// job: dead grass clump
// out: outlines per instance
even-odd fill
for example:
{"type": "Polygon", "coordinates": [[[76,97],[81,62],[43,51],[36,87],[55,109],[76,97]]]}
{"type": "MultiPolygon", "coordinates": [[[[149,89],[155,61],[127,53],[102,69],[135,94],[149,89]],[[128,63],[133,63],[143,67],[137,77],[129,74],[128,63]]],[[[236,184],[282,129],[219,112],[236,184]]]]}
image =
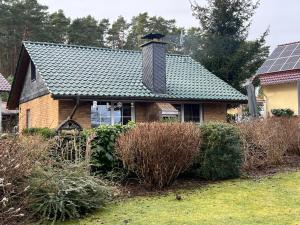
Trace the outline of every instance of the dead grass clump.
{"type": "Polygon", "coordinates": [[[45,153],[43,147],[43,143],[39,138],[33,137],[26,139],[15,137],[0,138],[0,224],[20,224],[25,221],[23,217],[25,216],[25,212],[27,205],[26,191],[29,189],[26,179],[45,153]]]}
{"type": "Polygon", "coordinates": [[[245,170],[249,170],[274,165],[281,163],[285,154],[289,152],[294,152],[299,151],[299,120],[294,118],[268,118],[270,119],[252,121],[247,123],[240,124],[238,127],[240,131],[244,150],[244,164],[243,166],[245,170]]]}
{"type": "Polygon", "coordinates": [[[162,188],[171,184],[179,174],[187,170],[192,163],[199,152],[200,138],[200,129],[193,124],[167,123],[145,123],[143,124],[138,124],[137,127],[121,135],[118,139],[116,145],[116,150],[117,154],[127,169],[137,174],[141,181],[143,183],[152,188],[162,188]]]}

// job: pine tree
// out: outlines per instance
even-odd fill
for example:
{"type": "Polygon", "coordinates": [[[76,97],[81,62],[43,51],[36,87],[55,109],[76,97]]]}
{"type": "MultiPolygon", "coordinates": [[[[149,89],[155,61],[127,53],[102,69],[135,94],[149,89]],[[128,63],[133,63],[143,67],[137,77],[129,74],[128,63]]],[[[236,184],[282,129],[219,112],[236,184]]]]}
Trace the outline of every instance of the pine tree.
{"type": "Polygon", "coordinates": [[[124,18],[125,17],[119,16],[117,20],[113,23],[111,27],[108,31],[108,35],[107,39],[109,47],[122,49],[123,48],[125,47],[126,41],[129,25],[124,18]]]}
{"type": "Polygon", "coordinates": [[[68,42],[71,44],[81,45],[92,46],[100,46],[100,40],[99,42],[100,35],[98,23],[93,17],[89,15],[90,16],[75,19],[71,24],[69,28],[68,35],[68,42]]]}
{"type": "Polygon", "coordinates": [[[49,15],[47,27],[48,39],[48,41],[60,43],[65,43],[67,40],[68,31],[70,23],[70,19],[66,17],[63,11],[62,10],[58,10],[58,11],[53,13],[49,15]]]}
{"type": "Polygon", "coordinates": [[[202,37],[201,46],[197,55],[197,59],[209,70],[236,88],[242,90],[241,85],[245,79],[254,75],[259,66],[263,63],[269,52],[265,39],[269,31],[267,31],[254,41],[249,41],[247,40],[249,28],[251,24],[251,20],[259,4],[246,0],[207,0],[208,4],[207,6],[201,6],[195,3],[192,7],[194,15],[199,19],[201,36],[202,37]]]}

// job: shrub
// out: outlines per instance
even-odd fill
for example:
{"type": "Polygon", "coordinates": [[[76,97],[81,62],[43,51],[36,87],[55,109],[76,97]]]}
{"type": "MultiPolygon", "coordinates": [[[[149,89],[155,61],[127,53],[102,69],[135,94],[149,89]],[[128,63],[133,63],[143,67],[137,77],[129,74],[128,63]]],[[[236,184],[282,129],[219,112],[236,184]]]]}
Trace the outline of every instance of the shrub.
{"type": "Polygon", "coordinates": [[[299,152],[299,141],[300,135],[299,120],[296,118],[273,118],[269,118],[261,121],[259,120],[249,122],[238,125],[241,135],[243,144],[244,154],[244,164],[243,166],[245,170],[249,170],[275,165],[281,163],[285,154],[288,152],[299,152]]]}
{"type": "Polygon", "coordinates": [[[199,169],[200,175],[206,179],[211,179],[211,180],[231,178],[237,177],[240,175],[240,171],[242,160],[242,152],[240,139],[238,131],[234,126],[229,124],[223,123],[211,122],[201,126],[202,142],[199,160],[198,162],[200,167],[199,169]]]}
{"type": "Polygon", "coordinates": [[[86,147],[86,136],[81,133],[78,134],[76,133],[72,134],[63,134],[57,135],[53,138],[49,140],[49,150],[51,157],[57,160],[58,161],[68,161],[73,162],[75,163],[84,161],[85,157],[86,147]]]}
{"type": "Polygon", "coordinates": [[[116,146],[117,153],[126,168],[130,171],[134,172],[140,179],[140,181],[152,188],[155,187],[162,188],[171,184],[178,175],[186,170],[193,162],[199,150],[200,140],[200,131],[194,124],[168,123],[147,123],[143,124],[139,124],[133,129],[123,134],[118,138],[116,146]]]}
{"type": "Polygon", "coordinates": [[[43,138],[48,139],[49,139],[55,136],[56,134],[55,130],[47,128],[27,128],[23,129],[22,133],[26,135],[41,135],[43,138]]]}
{"type": "Polygon", "coordinates": [[[130,123],[127,125],[116,125],[108,126],[104,125],[94,129],[86,133],[87,138],[93,131],[94,137],[91,143],[91,157],[92,171],[99,173],[105,174],[111,171],[116,168],[120,167],[120,162],[115,155],[115,143],[118,136],[122,133],[134,127],[134,123],[130,123]]]}
{"type": "Polygon", "coordinates": [[[35,216],[42,222],[49,220],[53,222],[53,223],[59,220],[63,221],[67,219],[78,218],[93,210],[98,209],[103,207],[105,202],[108,197],[108,190],[103,183],[102,183],[97,179],[87,174],[84,168],[77,165],[62,164],[61,167],[48,167],[35,169],[30,178],[30,208],[35,216]]]}
{"type": "Polygon", "coordinates": [[[44,142],[38,137],[28,139],[24,138],[21,139],[15,136],[15,137],[0,138],[0,224],[20,224],[28,222],[29,217],[26,212],[28,206],[27,201],[27,191],[28,187],[27,178],[38,163],[41,163],[45,155],[46,155],[44,142]]]}
{"type": "Polygon", "coordinates": [[[293,111],[290,109],[272,109],[271,112],[274,116],[279,117],[292,117],[294,115],[294,111],[293,111]]]}

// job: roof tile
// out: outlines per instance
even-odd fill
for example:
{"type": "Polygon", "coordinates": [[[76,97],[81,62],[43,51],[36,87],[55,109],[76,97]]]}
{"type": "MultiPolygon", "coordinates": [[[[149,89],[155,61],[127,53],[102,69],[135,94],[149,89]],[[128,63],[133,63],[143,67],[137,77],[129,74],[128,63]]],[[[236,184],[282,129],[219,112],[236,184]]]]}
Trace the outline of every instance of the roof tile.
{"type": "Polygon", "coordinates": [[[238,91],[208,71],[200,64],[188,56],[178,55],[167,55],[167,90],[166,94],[156,94],[151,92],[142,82],[142,56],[140,51],[119,50],[56,44],[32,42],[24,42],[25,47],[40,73],[50,92],[56,95],[77,95],[86,96],[109,97],[152,98],[182,99],[205,100],[220,100],[245,101],[246,97],[238,91]]]}
{"type": "Polygon", "coordinates": [[[9,92],[11,88],[10,84],[8,82],[3,76],[4,75],[0,74],[0,92],[9,92]]]}

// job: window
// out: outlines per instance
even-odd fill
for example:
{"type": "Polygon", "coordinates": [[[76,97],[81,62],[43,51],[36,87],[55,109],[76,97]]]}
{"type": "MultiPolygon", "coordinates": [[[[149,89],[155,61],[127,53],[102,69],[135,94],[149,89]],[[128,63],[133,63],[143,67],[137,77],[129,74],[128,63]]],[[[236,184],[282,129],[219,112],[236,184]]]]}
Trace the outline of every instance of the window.
{"type": "Polygon", "coordinates": [[[132,103],[109,102],[108,102],[102,102],[99,104],[93,104],[91,111],[92,111],[91,119],[92,123],[92,127],[96,127],[100,125],[122,124],[123,125],[127,124],[129,121],[133,121],[134,119],[134,104],[132,103]]]}
{"type": "Polygon", "coordinates": [[[173,105],[178,111],[178,120],[182,122],[193,122],[198,123],[202,122],[202,105],[200,104],[173,104],[173,105]]]}
{"type": "Polygon", "coordinates": [[[198,123],[201,122],[200,115],[200,105],[198,104],[185,104],[184,107],[184,121],[187,122],[194,122],[198,123]]]}
{"type": "Polygon", "coordinates": [[[36,79],[36,68],[33,62],[31,61],[30,65],[31,63],[31,81],[35,81],[36,79]]]}
{"type": "Polygon", "coordinates": [[[130,121],[132,120],[131,111],[131,104],[127,103],[125,105],[125,103],[120,107],[115,108],[114,113],[114,123],[117,124],[121,124],[125,125],[126,124],[130,121]]]}
{"type": "Polygon", "coordinates": [[[27,109],[26,112],[26,128],[30,128],[31,126],[31,120],[30,109],[27,109]]]}

